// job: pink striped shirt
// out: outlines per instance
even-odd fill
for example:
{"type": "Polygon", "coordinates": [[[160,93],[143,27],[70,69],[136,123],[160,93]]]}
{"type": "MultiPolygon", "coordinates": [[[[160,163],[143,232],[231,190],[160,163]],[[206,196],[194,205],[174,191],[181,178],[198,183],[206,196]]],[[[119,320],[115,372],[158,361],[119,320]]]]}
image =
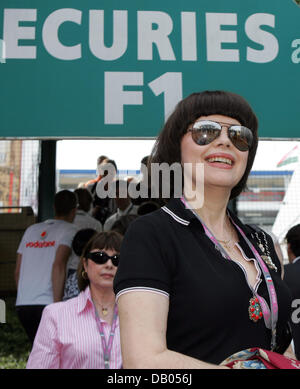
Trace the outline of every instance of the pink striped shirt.
{"type": "MultiPolygon", "coordinates": [[[[104,369],[104,363],[101,339],[96,320],[94,306],[91,298],[89,286],[76,297],[66,301],[50,304],[44,309],[42,317],[35,339],[31,353],[28,360],[26,368],[33,369],[104,369]]],[[[110,369],[120,369],[122,366],[119,322],[118,317],[110,358],[110,369]]],[[[109,336],[111,327],[107,322],[101,319],[103,323],[105,338],[107,343],[109,336]]]]}

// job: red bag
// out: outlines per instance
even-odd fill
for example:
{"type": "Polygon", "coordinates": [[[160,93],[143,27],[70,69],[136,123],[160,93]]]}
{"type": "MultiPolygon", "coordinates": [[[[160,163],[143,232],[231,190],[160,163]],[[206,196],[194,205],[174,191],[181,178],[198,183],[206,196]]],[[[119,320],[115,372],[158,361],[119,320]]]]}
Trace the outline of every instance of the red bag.
{"type": "Polygon", "coordinates": [[[259,348],[250,348],[234,354],[224,360],[221,364],[233,369],[300,369],[300,361],[292,358],[287,357],[278,353],[263,349],[259,348]]]}

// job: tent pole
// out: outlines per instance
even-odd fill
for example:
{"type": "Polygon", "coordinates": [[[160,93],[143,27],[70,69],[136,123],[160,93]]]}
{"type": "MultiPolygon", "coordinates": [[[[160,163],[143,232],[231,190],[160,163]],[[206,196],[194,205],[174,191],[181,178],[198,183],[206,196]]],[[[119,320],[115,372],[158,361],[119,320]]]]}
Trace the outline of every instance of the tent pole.
{"type": "Polygon", "coordinates": [[[41,156],[39,168],[39,176],[38,199],[38,222],[43,221],[50,218],[53,218],[54,214],[53,206],[54,196],[56,192],[56,140],[41,140],[41,156]]]}

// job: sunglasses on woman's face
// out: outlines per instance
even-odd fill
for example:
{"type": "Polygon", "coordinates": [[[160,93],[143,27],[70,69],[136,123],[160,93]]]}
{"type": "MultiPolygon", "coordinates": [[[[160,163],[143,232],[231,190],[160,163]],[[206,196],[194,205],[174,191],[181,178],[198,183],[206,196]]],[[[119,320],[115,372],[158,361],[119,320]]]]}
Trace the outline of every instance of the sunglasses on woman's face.
{"type": "Polygon", "coordinates": [[[228,137],[232,143],[237,149],[241,151],[245,151],[249,150],[252,144],[253,139],[253,135],[251,130],[246,127],[239,125],[225,123],[212,121],[208,120],[199,120],[194,123],[192,127],[187,130],[192,132],[192,138],[195,143],[199,145],[208,145],[220,136],[223,127],[227,127],[227,133],[228,137]]]}
{"type": "Polygon", "coordinates": [[[105,264],[109,259],[112,261],[113,265],[117,267],[119,263],[119,256],[120,255],[116,254],[112,256],[107,255],[106,253],[102,251],[97,251],[99,252],[91,252],[86,255],[86,259],[90,259],[97,264],[105,264]]]}

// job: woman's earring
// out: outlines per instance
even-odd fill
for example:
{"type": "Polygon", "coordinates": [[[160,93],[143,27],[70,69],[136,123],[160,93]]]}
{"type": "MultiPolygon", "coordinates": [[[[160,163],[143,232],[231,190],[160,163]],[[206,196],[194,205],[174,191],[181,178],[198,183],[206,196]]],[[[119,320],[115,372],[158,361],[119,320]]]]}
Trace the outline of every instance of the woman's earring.
{"type": "Polygon", "coordinates": [[[87,273],[84,269],[81,274],[83,279],[87,280],[88,278],[88,277],[87,273]]]}

